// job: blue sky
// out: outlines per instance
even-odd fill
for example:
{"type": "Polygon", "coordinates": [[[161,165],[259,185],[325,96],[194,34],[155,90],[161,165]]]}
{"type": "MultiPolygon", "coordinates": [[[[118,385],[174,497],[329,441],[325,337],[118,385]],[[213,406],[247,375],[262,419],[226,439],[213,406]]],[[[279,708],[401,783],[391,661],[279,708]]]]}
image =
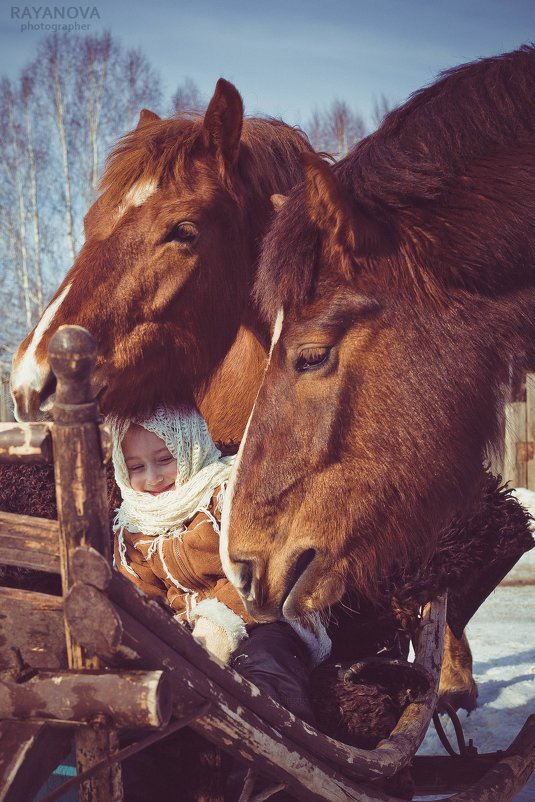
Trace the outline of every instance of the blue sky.
{"type": "MultiPolygon", "coordinates": [[[[440,70],[474,59],[502,52],[535,39],[535,0],[362,0],[163,0],[155,4],[140,0],[77,0],[77,7],[96,7],[100,20],[94,13],[90,21],[92,33],[109,29],[127,46],[141,46],[162,78],[168,96],[189,75],[208,98],[221,74],[234,83],[243,95],[247,112],[276,115],[295,125],[305,122],[316,105],[320,108],[339,97],[368,117],[376,97],[384,94],[391,103],[398,104],[412,92],[432,80],[440,70]]],[[[13,18],[12,8],[24,9],[25,2],[0,0],[0,73],[14,77],[33,54],[43,33],[19,30],[23,20],[13,18]]],[[[69,7],[70,0],[34,3],[33,8],[69,7]]]]}

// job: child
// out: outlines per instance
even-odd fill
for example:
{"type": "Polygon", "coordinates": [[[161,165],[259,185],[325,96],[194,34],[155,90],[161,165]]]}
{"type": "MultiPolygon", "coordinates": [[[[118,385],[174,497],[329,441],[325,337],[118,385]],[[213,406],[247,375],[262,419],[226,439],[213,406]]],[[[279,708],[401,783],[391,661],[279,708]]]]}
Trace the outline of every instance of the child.
{"type": "Polygon", "coordinates": [[[224,575],[219,555],[219,524],[224,490],[234,458],[223,458],[211,439],[206,423],[196,410],[183,408],[175,410],[158,408],[151,418],[121,423],[112,420],[114,470],[123,501],[114,522],[114,556],[116,567],[150,596],[166,600],[175,611],[177,619],[191,626],[194,636],[210,651],[226,663],[235,652],[233,666],[261,689],[305,720],[314,721],[307,690],[309,667],[328,656],[330,642],[324,629],[319,623],[314,633],[296,628],[307,640],[307,645],[289,624],[282,622],[258,625],[249,617],[236,590],[224,575]],[[239,648],[247,637],[247,648],[239,648]]]}
{"type": "Polygon", "coordinates": [[[235,589],[223,574],[219,557],[219,524],[222,489],[230,473],[232,458],[222,458],[211,439],[205,422],[195,410],[179,410],[172,412],[159,408],[148,420],[122,423],[112,422],[115,477],[123,499],[114,523],[114,559],[117,568],[150,596],[166,600],[175,612],[177,620],[192,626],[194,636],[225,663],[247,633],[246,626],[252,624],[235,589]]]}

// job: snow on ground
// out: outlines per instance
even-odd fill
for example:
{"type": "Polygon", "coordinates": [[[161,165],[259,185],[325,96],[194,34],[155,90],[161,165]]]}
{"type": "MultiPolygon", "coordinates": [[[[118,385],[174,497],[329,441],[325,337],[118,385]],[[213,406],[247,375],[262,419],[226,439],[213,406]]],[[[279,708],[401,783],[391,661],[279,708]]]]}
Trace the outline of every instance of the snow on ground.
{"type": "MultiPolygon", "coordinates": [[[[467,632],[474,658],[474,675],[479,688],[478,707],[470,716],[460,714],[466,740],[472,738],[480,753],[506,748],[518,733],[528,715],[535,713],[535,548],[521,558],[513,570],[483,604],[467,627],[467,632]]],[[[432,724],[420,749],[420,754],[445,754],[432,724]]],[[[520,488],[516,491],[520,501],[535,517],[535,492],[520,488]]],[[[515,798],[515,802],[535,802],[535,773],[527,785],[515,798]]],[[[453,728],[446,716],[442,720],[451,743],[456,744],[453,728]]]]}

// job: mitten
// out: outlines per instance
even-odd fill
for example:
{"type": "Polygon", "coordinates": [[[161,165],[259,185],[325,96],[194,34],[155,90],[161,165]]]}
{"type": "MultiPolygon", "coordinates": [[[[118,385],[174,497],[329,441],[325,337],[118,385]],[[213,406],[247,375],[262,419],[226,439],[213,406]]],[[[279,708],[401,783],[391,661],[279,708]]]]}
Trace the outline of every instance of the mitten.
{"type": "Polygon", "coordinates": [[[195,621],[194,627],[192,633],[196,640],[200,643],[210,652],[223,662],[228,663],[234,647],[226,630],[209,618],[200,616],[195,621]]]}

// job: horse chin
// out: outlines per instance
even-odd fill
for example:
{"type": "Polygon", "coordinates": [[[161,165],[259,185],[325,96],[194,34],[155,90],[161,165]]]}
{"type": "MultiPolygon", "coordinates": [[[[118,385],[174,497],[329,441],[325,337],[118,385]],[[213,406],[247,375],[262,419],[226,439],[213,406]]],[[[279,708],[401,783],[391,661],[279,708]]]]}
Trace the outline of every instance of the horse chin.
{"type": "Polygon", "coordinates": [[[317,554],[292,585],[286,588],[282,595],[275,593],[269,597],[263,594],[260,589],[263,583],[259,582],[254,583],[252,592],[247,596],[239,590],[240,595],[248,613],[259,623],[267,623],[279,620],[305,620],[312,614],[327,609],[341,600],[345,592],[346,584],[344,577],[340,571],[334,571],[331,564],[328,568],[317,554]]]}
{"type": "Polygon", "coordinates": [[[52,420],[52,412],[53,406],[55,402],[55,391],[42,400],[39,408],[40,418],[44,420],[52,420]]]}
{"type": "Polygon", "coordinates": [[[258,606],[254,600],[247,599],[240,594],[245,608],[248,614],[258,623],[270,623],[279,620],[282,618],[279,607],[273,606],[258,606]]]}

